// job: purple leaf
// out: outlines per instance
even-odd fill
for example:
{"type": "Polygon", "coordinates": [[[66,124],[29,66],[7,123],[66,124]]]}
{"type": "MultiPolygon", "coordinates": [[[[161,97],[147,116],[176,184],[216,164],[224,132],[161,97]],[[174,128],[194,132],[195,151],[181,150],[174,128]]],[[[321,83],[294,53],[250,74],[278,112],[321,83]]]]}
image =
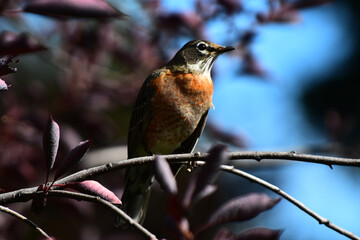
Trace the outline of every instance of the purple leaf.
{"type": "Polygon", "coordinates": [[[219,144],[214,147],[210,150],[209,155],[205,160],[206,164],[202,167],[198,173],[192,177],[190,181],[186,192],[184,196],[183,203],[183,207],[188,208],[192,203],[193,205],[194,200],[198,200],[208,195],[209,194],[204,194],[208,185],[210,185],[214,182],[219,171],[219,167],[224,161],[228,159],[227,150],[226,152],[227,146],[219,144]]]}
{"type": "Polygon", "coordinates": [[[206,185],[199,193],[194,196],[193,201],[193,202],[197,202],[197,201],[206,197],[207,197],[212,194],[217,190],[217,186],[213,184],[208,184],[210,185],[206,185]]]}
{"type": "Polygon", "coordinates": [[[280,235],[281,235],[283,231],[281,230],[276,230],[265,228],[251,228],[253,229],[249,229],[242,232],[238,235],[236,240],[276,240],[280,239],[280,235]]]}
{"type": "Polygon", "coordinates": [[[247,220],[253,218],[262,212],[270,209],[278,203],[282,198],[270,198],[267,194],[251,193],[246,195],[234,198],[225,203],[216,211],[212,214],[209,221],[203,226],[202,226],[198,232],[200,232],[212,226],[219,224],[230,222],[247,220]]]}
{"type": "Polygon", "coordinates": [[[217,234],[214,240],[275,240],[279,239],[283,231],[281,230],[274,230],[266,228],[252,228],[254,229],[250,229],[246,230],[238,235],[236,235],[229,230],[227,229],[221,229],[217,234]]]}
{"type": "Polygon", "coordinates": [[[175,176],[174,176],[168,163],[165,158],[161,157],[163,156],[156,155],[155,162],[155,176],[160,185],[165,192],[171,195],[176,195],[178,191],[177,186],[175,179],[175,176]]]}
{"type": "Polygon", "coordinates": [[[66,184],[65,187],[68,187],[82,193],[85,193],[91,195],[98,196],[114,204],[121,204],[121,200],[111,191],[102,185],[98,182],[93,180],[87,180],[87,181],[71,183],[66,184]]]}
{"type": "Polygon", "coordinates": [[[122,17],[127,15],[116,9],[104,0],[34,0],[27,2],[23,9],[24,12],[29,12],[47,16],[60,18],[69,17],[92,18],[117,18],[122,17]]]}
{"type": "Polygon", "coordinates": [[[227,229],[222,229],[218,231],[214,239],[215,240],[237,240],[237,236],[229,230],[227,229]]]}
{"type": "Polygon", "coordinates": [[[56,171],[54,179],[54,181],[56,180],[68,170],[80,161],[85,154],[88,150],[91,144],[91,140],[87,140],[82,142],[68,153],[64,160],[60,163],[59,167],[56,171]]]}
{"type": "Polygon", "coordinates": [[[0,80],[0,91],[7,91],[8,89],[8,84],[7,86],[6,82],[1,79],[0,80]]]}
{"type": "Polygon", "coordinates": [[[2,31],[0,34],[0,55],[16,55],[35,52],[46,50],[47,48],[42,45],[34,38],[24,33],[18,33],[20,34],[10,32],[8,31],[2,31]]]}
{"type": "Polygon", "coordinates": [[[52,168],[53,168],[57,153],[59,144],[60,134],[60,129],[58,125],[53,119],[51,115],[52,114],[49,114],[49,118],[43,135],[43,151],[45,155],[46,162],[47,168],[47,173],[49,173],[52,168]]]}

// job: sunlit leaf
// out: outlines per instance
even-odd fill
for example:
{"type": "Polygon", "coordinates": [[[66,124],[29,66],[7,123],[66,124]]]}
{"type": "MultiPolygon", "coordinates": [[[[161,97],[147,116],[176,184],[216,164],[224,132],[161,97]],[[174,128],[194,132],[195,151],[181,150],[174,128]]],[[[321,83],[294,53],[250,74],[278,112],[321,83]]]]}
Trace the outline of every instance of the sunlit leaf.
{"type": "Polygon", "coordinates": [[[54,181],[57,179],[81,160],[82,158],[88,150],[91,144],[91,140],[87,140],[82,142],[68,153],[65,159],[63,159],[55,173],[54,181]]]}
{"type": "Polygon", "coordinates": [[[69,183],[65,185],[67,187],[75,190],[79,192],[84,193],[91,195],[98,196],[114,204],[121,204],[121,200],[111,191],[98,182],[93,180],[89,180],[85,181],[72,183],[69,183]]]}
{"type": "Polygon", "coordinates": [[[164,191],[172,195],[176,195],[178,191],[177,186],[175,179],[175,177],[172,172],[170,167],[166,159],[161,156],[157,155],[155,159],[155,177],[164,191]]]}
{"type": "Polygon", "coordinates": [[[7,86],[6,82],[1,79],[0,80],[0,91],[7,91],[8,89],[8,84],[7,86]]]}
{"type": "Polygon", "coordinates": [[[8,31],[2,31],[0,34],[0,55],[16,55],[29,53],[41,51],[46,50],[47,48],[38,42],[36,39],[25,33],[18,33],[20,34],[10,32],[8,31]]]}
{"type": "Polygon", "coordinates": [[[210,185],[207,185],[193,197],[193,202],[197,202],[199,200],[209,196],[214,193],[217,189],[217,186],[213,184],[208,184],[210,185]]]}
{"type": "Polygon", "coordinates": [[[48,16],[61,18],[66,17],[91,18],[117,18],[121,17],[126,16],[125,14],[116,9],[104,0],[34,0],[26,3],[23,9],[24,12],[29,12],[48,16]]]}
{"type": "Polygon", "coordinates": [[[53,168],[57,153],[59,145],[60,134],[60,130],[59,126],[53,119],[50,113],[49,116],[47,124],[43,134],[43,151],[45,155],[46,162],[47,168],[47,172],[48,172],[53,168]]]}

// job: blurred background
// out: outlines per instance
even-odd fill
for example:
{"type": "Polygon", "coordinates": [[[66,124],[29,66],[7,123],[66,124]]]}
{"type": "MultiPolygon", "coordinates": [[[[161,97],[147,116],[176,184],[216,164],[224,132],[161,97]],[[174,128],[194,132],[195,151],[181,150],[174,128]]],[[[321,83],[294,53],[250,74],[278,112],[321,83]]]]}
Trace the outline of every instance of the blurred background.
{"type": "MultiPolygon", "coordinates": [[[[0,188],[5,191],[41,184],[45,181],[45,162],[42,151],[42,133],[50,112],[61,128],[60,159],[82,140],[93,139],[91,150],[78,169],[126,158],[126,140],[131,111],[140,86],[151,71],[165,64],[188,40],[205,39],[224,45],[234,46],[237,50],[222,56],[216,61],[213,71],[215,110],[211,108],[207,126],[196,150],[205,152],[213,145],[219,142],[227,143],[232,151],[256,150],[261,151],[294,151],[305,153],[358,158],[360,138],[359,51],[359,0],[332,1],[318,0],[281,1],[269,0],[194,0],[180,1],[140,0],[108,1],[111,5],[90,7],[92,1],[83,1],[73,12],[65,11],[61,6],[41,8],[35,4],[42,1],[3,0],[0,4],[0,57],[16,55],[10,64],[18,72],[0,77],[10,86],[8,90],[0,93],[0,188]]],[[[334,166],[333,171],[327,166],[303,163],[268,161],[243,163],[239,162],[236,166],[278,186],[319,214],[345,229],[360,235],[360,193],[357,191],[360,169],[334,166]]],[[[37,216],[30,211],[30,203],[13,204],[9,207],[21,212],[58,239],[119,239],[121,234],[113,226],[114,215],[93,204],[60,199],[49,199],[49,205],[37,216]]],[[[247,222],[226,225],[236,233],[250,227],[263,226],[275,229],[284,229],[281,239],[347,239],[322,225],[283,199],[275,208],[247,222]]],[[[218,179],[219,190],[194,208],[189,217],[191,226],[197,226],[209,216],[210,212],[232,197],[251,192],[265,192],[272,196],[276,195],[257,185],[223,172],[218,179]]],[[[166,200],[159,187],[155,184],[145,226],[159,237],[172,238],[165,230],[166,200]]],[[[0,214],[0,239],[37,239],[38,235],[33,230],[4,214],[0,214]]],[[[96,179],[120,195],[122,190],[121,173],[115,172],[96,179]]],[[[214,228],[199,235],[199,239],[211,239],[219,228],[214,228]]],[[[180,188],[185,186],[189,176],[184,170],[178,177],[180,188]]]]}

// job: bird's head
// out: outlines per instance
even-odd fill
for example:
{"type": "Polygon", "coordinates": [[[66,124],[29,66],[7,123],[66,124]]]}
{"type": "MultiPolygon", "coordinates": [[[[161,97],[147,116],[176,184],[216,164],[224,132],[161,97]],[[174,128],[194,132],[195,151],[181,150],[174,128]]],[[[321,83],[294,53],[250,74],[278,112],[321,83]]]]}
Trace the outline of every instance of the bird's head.
{"type": "Polygon", "coordinates": [[[167,66],[172,70],[177,71],[190,72],[196,74],[210,74],[213,65],[217,57],[223,53],[233,50],[235,48],[228,46],[223,46],[204,40],[192,40],[185,44],[176,54],[173,59],[169,62],[167,66]]]}

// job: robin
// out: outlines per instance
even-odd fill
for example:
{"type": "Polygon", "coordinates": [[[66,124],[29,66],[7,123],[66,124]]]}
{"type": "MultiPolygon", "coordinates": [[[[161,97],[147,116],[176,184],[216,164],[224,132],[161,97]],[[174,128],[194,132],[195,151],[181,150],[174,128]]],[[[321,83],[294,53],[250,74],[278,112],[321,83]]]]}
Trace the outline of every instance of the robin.
{"type": "MultiPolygon", "coordinates": [[[[211,77],[211,69],[218,56],[235,48],[223,46],[204,40],[194,40],[185,44],[168,64],[152,72],[142,85],[133,110],[130,122],[128,137],[128,158],[160,154],[189,153],[193,151],[204,128],[209,110],[212,106],[213,84],[211,77]]],[[[132,167],[128,169],[125,177],[126,185],[122,199],[122,208],[128,215],[141,224],[145,218],[150,192],[150,188],[154,178],[154,165],[142,165],[132,167]]]]}

